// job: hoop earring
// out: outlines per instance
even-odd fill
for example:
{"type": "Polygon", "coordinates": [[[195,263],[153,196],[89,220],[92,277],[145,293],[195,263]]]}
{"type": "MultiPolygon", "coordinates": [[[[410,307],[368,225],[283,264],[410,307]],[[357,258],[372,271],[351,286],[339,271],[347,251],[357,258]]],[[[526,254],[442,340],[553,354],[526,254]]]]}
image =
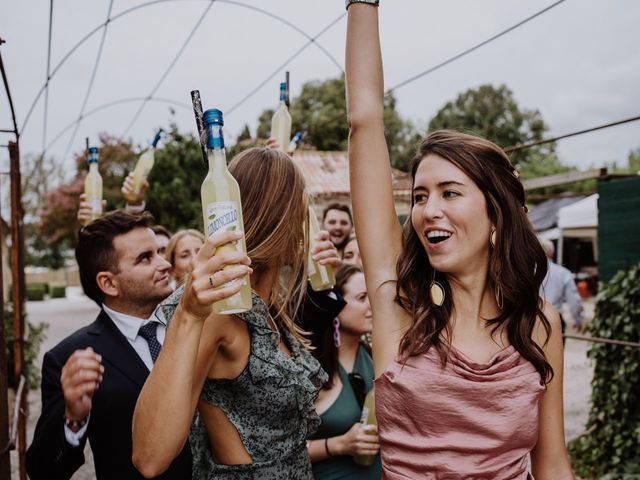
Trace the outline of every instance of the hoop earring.
{"type": "Polygon", "coordinates": [[[490,235],[490,243],[491,247],[495,248],[496,247],[497,233],[496,229],[494,228],[492,228],[490,235]]]}
{"type": "Polygon", "coordinates": [[[500,310],[504,309],[503,308],[504,300],[502,290],[499,284],[500,283],[495,283],[494,290],[494,292],[497,304],[500,310]]]}
{"type": "Polygon", "coordinates": [[[433,304],[439,307],[443,305],[445,298],[445,291],[441,284],[435,280],[435,271],[434,269],[432,281],[430,285],[430,297],[433,304]]]}

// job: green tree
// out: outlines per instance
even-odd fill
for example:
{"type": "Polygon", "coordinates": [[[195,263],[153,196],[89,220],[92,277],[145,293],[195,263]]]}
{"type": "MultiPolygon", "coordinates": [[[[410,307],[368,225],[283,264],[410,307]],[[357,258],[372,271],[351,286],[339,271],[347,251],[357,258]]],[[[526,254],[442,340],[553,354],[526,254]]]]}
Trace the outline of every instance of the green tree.
{"type": "MultiPolygon", "coordinates": [[[[452,129],[471,133],[490,140],[503,148],[542,139],[548,128],[538,110],[526,110],[519,107],[513,96],[513,92],[504,85],[497,87],[490,85],[483,85],[475,89],[470,89],[458,95],[456,99],[445,104],[430,122],[428,126],[429,132],[439,129],[452,129]]],[[[512,160],[526,177],[531,177],[529,169],[543,170],[546,175],[560,172],[566,170],[555,156],[555,142],[521,150],[509,154],[512,160]],[[544,158],[544,166],[535,167],[534,163],[538,162],[544,158]]]]}
{"type": "MultiPolygon", "coordinates": [[[[292,118],[292,132],[304,131],[304,143],[320,151],[345,151],[347,147],[349,129],[347,119],[344,75],[338,78],[321,81],[313,81],[305,83],[299,96],[291,100],[290,111],[292,118]]],[[[407,164],[413,153],[416,131],[412,124],[402,119],[396,110],[396,101],[394,95],[386,95],[384,105],[385,136],[390,153],[392,165],[398,168],[406,169],[407,164]]],[[[258,118],[257,138],[267,138],[270,133],[270,124],[274,109],[266,109],[258,118]]]]}
{"type": "Polygon", "coordinates": [[[154,167],[149,176],[148,180],[150,184],[146,197],[147,209],[154,215],[156,222],[173,231],[185,228],[202,229],[202,219],[200,193],[200,188],[208,168],[203,161],[201,148],[198,139],[190,134],[183,134],[178,131],[176,125],[171,126],[162,148],[156,150],[154,167]]]}

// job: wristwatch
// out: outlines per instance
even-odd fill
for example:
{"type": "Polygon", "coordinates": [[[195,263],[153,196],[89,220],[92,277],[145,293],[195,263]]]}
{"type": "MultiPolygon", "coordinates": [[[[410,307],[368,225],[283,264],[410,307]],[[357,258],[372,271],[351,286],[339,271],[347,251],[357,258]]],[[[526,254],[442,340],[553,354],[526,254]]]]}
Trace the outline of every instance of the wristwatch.
{"type": "Polygon", "coordinates": [[[346,9],[348,9],[350,5],[354,4],[355,3],[365,3],[374,6],[378,7],[379,5],[379,0],[345,0],[345,5],[346,9]]]}
{"type": "Polygon", "coordinates": [[[73,431],[77,431],[79,430],[87,424],[88,420],[88,416],[80,420],[72,420],[68,418],[67,418],[65,414],[63,417],[65,426],[72,430],[73,431]]]}

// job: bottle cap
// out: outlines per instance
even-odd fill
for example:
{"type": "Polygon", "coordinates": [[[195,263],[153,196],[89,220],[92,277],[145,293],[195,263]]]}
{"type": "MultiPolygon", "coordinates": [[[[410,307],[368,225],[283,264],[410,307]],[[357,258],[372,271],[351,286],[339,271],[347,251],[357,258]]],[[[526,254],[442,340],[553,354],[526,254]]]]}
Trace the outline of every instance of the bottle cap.
{"type": "Polygon", "coordinates": [[[223,115],[221,111],[217,109],[209,109],[204,112],[203,117],[203,121],[205,126],[217,124],[218,125],[224,125],[223,119],[223,115]]]}

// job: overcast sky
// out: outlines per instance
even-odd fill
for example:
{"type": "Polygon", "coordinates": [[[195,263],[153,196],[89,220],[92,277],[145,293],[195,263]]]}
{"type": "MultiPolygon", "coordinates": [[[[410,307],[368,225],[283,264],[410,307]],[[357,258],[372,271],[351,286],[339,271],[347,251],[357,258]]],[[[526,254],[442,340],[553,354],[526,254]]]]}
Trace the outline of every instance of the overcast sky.
{"type": "MultiPolygon", "coordinates": [[[[305,45],[309,40],[294,28],[244,6],[257,7],[285,19],[312,37],[344,13],[344,0],[202,0],[112,0],[111,17],[143,3],[153,4],[121,16],[109,23],[95,81],[86,104],[85,114],[110,102],[149,96],[203,14],[207,12],[178,62],[155,92],[155,96],[190,106],[189,90],[200,89],[205,108],[218,107],[225,113],[305,45]]],[[[637,39],[640,2],[635,0],[566,0],[541,16],[461,59],[396,91],[399,112],[423,128],[440,107],[464,90],[487,83],[508,85],[522,109],[539,109],[554,136],[640,115],[640,50],[637,39]]],[[[17,114],[23,154],[41,152],[43,147],[60,163],[83,148],[86,135],[95,140],[99,131],[128,136],[141,145],[151,141],[155,129],[175,121],[182,131],[196,132],[192,109],[176,106],[173,117],[167,103],[148,102],[131,128],[127,130],[142,102],[125,102],[85,117],[72,141],[73,127],[62,133],[79,116],[102,38],[101,29],[73,53],[50,81],[48,115],[44,140],[44,94],[38,101],[25,127],[26,115],[46,77],[49,11],[49,0],[3,0],[0,4],[0,36],[7,41],[1,48],[17,114]]],[[[449,58],[552,4],[553,0],[499,1],[382,0],[380,11],[386,87],[390,87],[449,58]]],[[[292,95],[297,95],[305,81],[337,77],[343,67],[346,18],[342,18],[250,98],[225,116],[227,136],[234,138],[247,122],[253,129],[260,111],[277,105],[278,85],[287,69],[292,73],[292,95]]],[[[640,122],[636,122],[559,142],[561,161],[583,168],[598,167],[614,160],[624,165],[629,151],[640,147],[640,122]]],[[[67,0],[54,2],[50,70],[54,70],[73,46],[107,18],[110,0],[67,0]]],[[[11,120],[3,89],[0,93],[0,128],[11,128],[11,120]]],[[[6,170],[8,153],[0,148],[1,169],[6,170]]],[[[0,133],[0,144],[5,144],[12,136],[0,133]]]]}

